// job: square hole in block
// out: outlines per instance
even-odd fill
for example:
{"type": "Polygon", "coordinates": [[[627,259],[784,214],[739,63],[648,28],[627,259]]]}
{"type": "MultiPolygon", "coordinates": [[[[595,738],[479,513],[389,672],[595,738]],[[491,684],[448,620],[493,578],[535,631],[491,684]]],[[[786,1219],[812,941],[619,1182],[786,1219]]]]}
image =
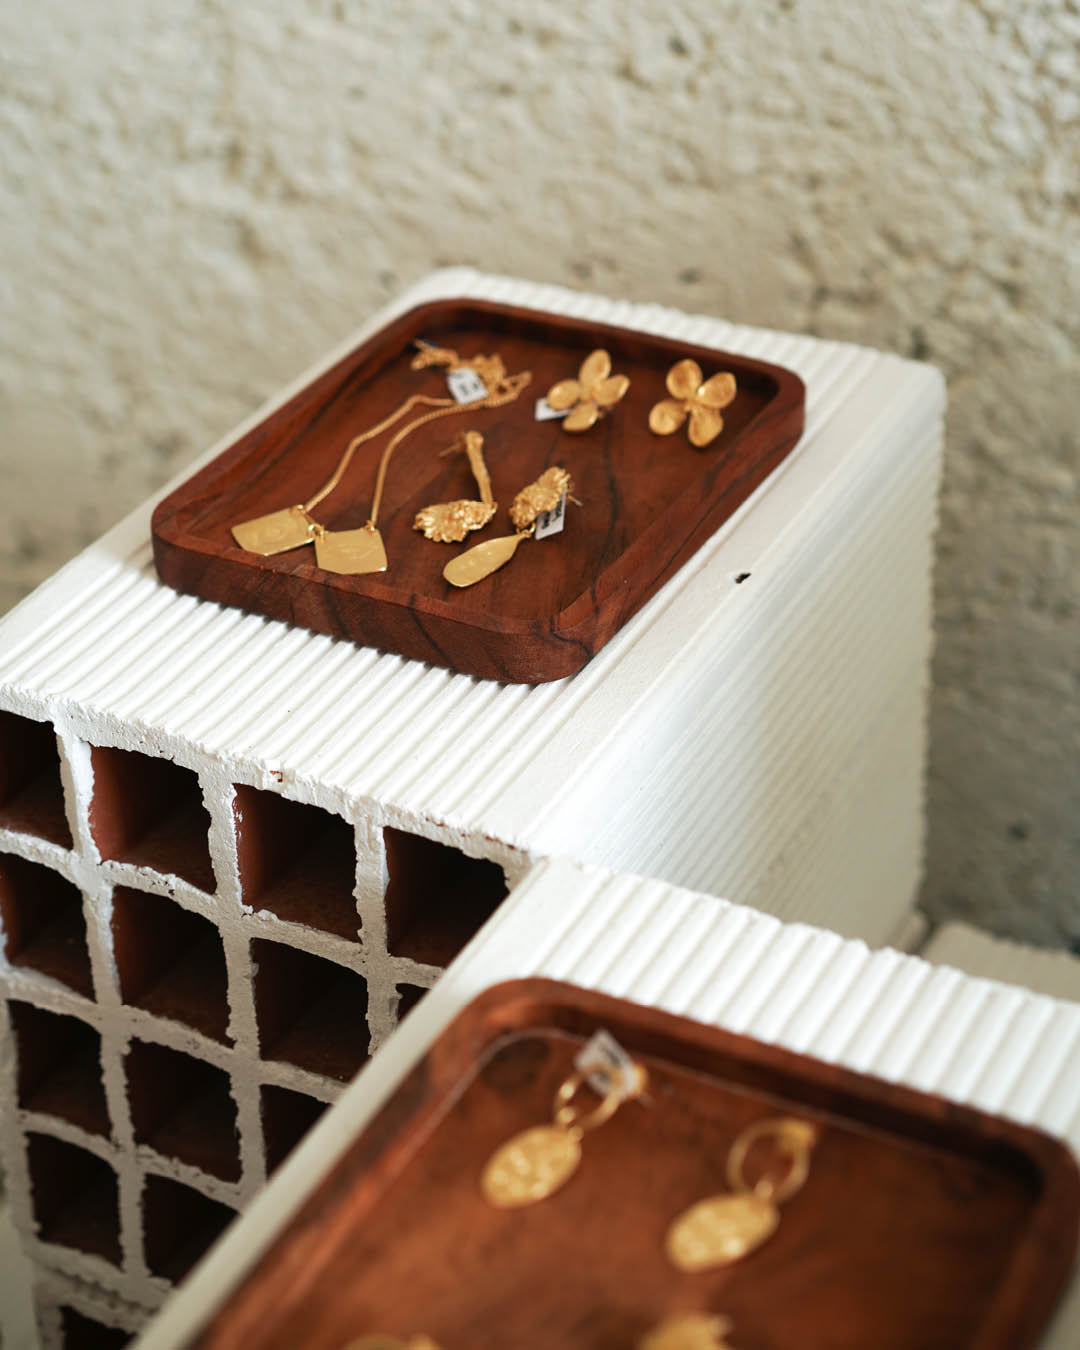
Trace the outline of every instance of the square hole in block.
{"type": "Polygon", "coordinates": [[[212,922],[165,898],[118,886],[114,892],[111,927],[122,1001],[165,1018],[183,1023],[219,1041],[228,1042],[227,970],[221,934],[212,922]]]}
{"type": "Polygon", "coordinates": [[[257,910],[267,910],[280,918],[357,940],[359,923],[354,894],[356,861],[353,827],[341,818],[311,805],[298,803],[268,792],[241,785],[235,788],[234,810],[243,901],[257,910]]]}
{"type": "Polygon", "coordinates": [[[384,830],[388,883],[385,899],[388,947],[392,953],[436,966],[446,966],[491,916],[508,893],[503,870],[493,861],[473,858],[450,846],[389,827],[384,830]]]}
{"type": "Polygon", "coordinates": [[[115,1265],[121,1261],[120,1227],[117,1177],[108,1163],[84,1149],[47,1135],[30,1132],[27,1136],[27,1152],[33,1210],[42,1240],[101,1257],[115,1265]]]}
{"type": "Polygon", "coordinates": [[[236,1107],[226,1071],[189,1055],[158,1044],[134,1040],[124,1061],[129,1104],[136,1143],[150,1146],[161,1155],[180,1160],[224,1180],[237,1182],[241,1172],[236,1107]]]}
{"type": "Polygon", "coordinates": [[[61,1311],[62,1338],[64,1350],[120,1350],[133,1339],[132,1334],[116,1327],[111,1327],[87,1317],[72,1308],[64,1307],[61,1311]]]}
{"type": "Polygon", "coordinates": [[[274,1171],[285,1159],[327,1108],[327,1103],[304,1094],[274,1085],[264,1085],[261,1090],[261,1113],[267,1173],[274,1171]]]}
{"type": "Polygon", "coordinates": [[[147,867],[160,873],[177,875],[208,893],[216,888],[208,842],[210,822],[195,772],[158,757],[112,748],[92,747],[94,782],[90,819],[91,832],[103,857],[147,867]]]}
{"type": "Polygon", "coordinates": [[[68,1121],[91,1133],[109,1136],[110,1121],[102,1073],[99,1033],[77,1017],[44,1010],[30,1004],[13,1000],[9,1005],[16,1049],[18,1102],[22,1108],[52,1115],[68,1121]]]}
{"type": "Polygon", "coordinates": [[[142,1205],[144,1225],[144,1254],[147,1266],[153,1274],[175,1282],[180,1281],[211,1245],[235,1216],[235,1211],[187,1186],[167,1178],[150,1175],[145,1180],[142,1205]]]}
{"type": "Polygon", "coordinates": [[[81,892],[71,883],[50,868],[12,855],[0,855],[0,920],[7,959],[14,966],[30,968],[55,979],[87,998],[93,998],[93,986],[81,892]]]}
{"type": "Polygon", "coordinates": [[[59,757],[54,729],[50,723],[37,722],[9,712],[0,712],[0,826],[40,836],[67,848],[72,847],[72,838],[66,816],[59,757]]]}
{"type": "Polygon", "coordinates": [[[406,984],[397,985],[399,995],[397,1011],[397,1017],[398,1023],[410,1012],[429,991],[429,988],[406,984]]]}
{"type": "Polygon", "coordinates": [[[255,1002],[261,1054],[264,1059],[281,1060],[344,1082],[352,1078],[368,1057],[367,986],[362,976],[337,964],[279,943],[257,939],[252,942],[255,1002]]]}

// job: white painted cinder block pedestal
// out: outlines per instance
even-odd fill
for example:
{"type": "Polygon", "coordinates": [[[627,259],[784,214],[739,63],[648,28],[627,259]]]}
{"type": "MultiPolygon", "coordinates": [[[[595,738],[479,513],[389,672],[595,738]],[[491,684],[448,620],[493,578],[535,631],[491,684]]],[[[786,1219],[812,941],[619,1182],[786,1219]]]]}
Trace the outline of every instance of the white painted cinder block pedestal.
{"type": "Polygon", "coordinates": [[[461,271],[436,273],[350,339],[349,347],[397,311],[436,297],[469,294],[637,327],[790,365],[807,383],[807,431],[788,461],[577,677],[533,688],[481,682],[176,594],[157,581],[150,562],[148,502],[0,622],[0,914],[4,927],[0,1140],[15,1222],[41,1278],[52,1344],[64,1309],[121,1308],[110,1325],[127,1326],[160,1301],[185,1264],[175,1233],[196,1239],[246,1204],[291,1142],[357,1068],[537,860],[557,855],[646,874],[881,944],[909,917],[920,872],[932,541],[944,403],[942,379],[930,368],[873,352],[461,271]],[[96,1221],[47,1194],[52,1175],[104,1206],[96,1221]],[[105,1089],[80,1107],[63,1083],[101,1080],[105,1089]],[[165,1104],[149,1088],[159,1081],[183,1085],[165,1104]]]}

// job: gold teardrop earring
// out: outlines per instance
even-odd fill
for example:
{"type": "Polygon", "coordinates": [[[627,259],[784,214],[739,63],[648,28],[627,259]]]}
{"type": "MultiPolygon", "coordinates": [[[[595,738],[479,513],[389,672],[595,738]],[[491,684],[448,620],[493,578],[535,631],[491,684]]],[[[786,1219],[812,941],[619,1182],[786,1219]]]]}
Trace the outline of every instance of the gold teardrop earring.
{"type": "Polygon", "coordinates": [[[479,543],[453,559],[443,570],[444,579],[458,588],[471,586],[504,566],[514,555],[522,541],[529,538],[542,538],[561,529],[564,523],[566,499],[577,501],[571,495],[572,481],[568,472],[560,466],[551,466],[535,481],[524,488],[515,497],[509,513],[516,530],[513,535],[502,536],[479,543]]]}
{"type": "Polygon", "coordinates": [[[504,406],[516,400],[532,379],[529,371],[509,375],[500,356],[480,356],[464,360],[451,350],[423,343],[410,368],[417,370],[436,365],[448,368],[448,379],[462,371],[474,382],[468,392],[477,395],[467,402],[418,394],[412,395],[382,421],[350,440],[329,479],[305,503],[280,509],[233,526],[231,531],[238,546],[266,557],[314,542],[317,564],[325,570],[349,576],[387,570],[385,547],[377,525],[389,463],[397,446],[416,429],[438,418],[504,406]],[[377,469],[370,516],[361,528],[333,532],[311,518],[310,512],[337,488],[358,448],[383,433],[418,405],[433,409],[400,428],[384,448],[377,469]]]}

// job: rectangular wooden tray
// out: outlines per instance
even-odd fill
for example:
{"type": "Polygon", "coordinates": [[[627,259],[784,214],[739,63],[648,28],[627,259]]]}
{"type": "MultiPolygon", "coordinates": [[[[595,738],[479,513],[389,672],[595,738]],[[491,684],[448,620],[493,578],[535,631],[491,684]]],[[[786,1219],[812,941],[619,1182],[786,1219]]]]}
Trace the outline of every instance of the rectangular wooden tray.
{"type": "Polygon", "coordinates": [[[290,1222],[252,1273],[194,1344],[200,1350],[338,1350],[364,1332],[428,1333],[446,1350],[631,1350],[646,1330],[673,1313],[707,1311],[729,1316],[736,1350],[1020,1350],[1034,1346],[1067,1277],[1076,1247],[1080,1182],[1074,1157],[1062,1143],[1018,1124],[677,1017],[551,981],[505,983],[486,992],[452,1022],[290,1222]],[[819,1125],[808,1181],[784,1206],[777,1234],[738,1264],[707,1274],[680,1274],[665,1258],[661,1240],[670,1221],[691,1203],[725,1189],[725,1159],[733,1139],[749,1122],[782,1112],[819,1125]],[[584,1138],[582,1165],[562,1191],[527,1209],[495,1210],[485,1203],[478,1182],[485,1161],[514,1132],[550,1120],[553,1092],[570,1071],[576,1047],[599,1027],[606,1028],[650,1070],[649,1100],[625,1104],[610,1122],[584,1138]]]}
{"type": "MultiPolygon", "coordinates": [[[[474,675],[509,682],[539,683],[579,670],[739,506],[795,445],[803,427],[804,388],[796,374],[758,361],[629,330],[487,302],[451,299],[415,307],[369,339],[162,501],[152,517],[154,556],[161,579],[182,591],[474,675]],[[379,519],[389,563],[387,572],[363,576],[334,575],[318,568],[310,545],[268,558],[240,549],[229,534],[231,525],[308,499],[329,476],[349,439],[382,419],[412,393],[446,397],[445,372],[409,370],[414,341],[421,337],[469,356],[498,352],[511,372],[532,371],[532,383],[513,405],[441,419],[417,430],[394,451],[379,519]],[[572,507],[562,535],[522,547],[508,566],[467,590],[456,590],[441,577],[444,565],[465,546],[428,541],[411,528],[416,511],[428,504],[476,495],[465,457],[440,458],[440,452],[465,428],[481,431],[499,513],[469,544],[510,532],[507,510],[516,492],[555,462],[570,470],[582,507],[572,507]],[[703,450],[694,450],[684,432],[660,438],[647,428],[649,408],[666,394],[663,378],[671,365],[686,356],[696,358],[707,376],[724,369],[735,373],[739,389],[719,438],[703,450]],[[575,374],[584,355],[599,345],[611,352],[615,371],[630,376],[630,390],[610,415],[582,435],[564,432],[559,421],[535,421],[534,404],[554,382],[575,374]]],[[[311,514],[329,529],[359,528],[368,519],[377,463],[388,433],[361,447],[337,490],[311,514]]]]}

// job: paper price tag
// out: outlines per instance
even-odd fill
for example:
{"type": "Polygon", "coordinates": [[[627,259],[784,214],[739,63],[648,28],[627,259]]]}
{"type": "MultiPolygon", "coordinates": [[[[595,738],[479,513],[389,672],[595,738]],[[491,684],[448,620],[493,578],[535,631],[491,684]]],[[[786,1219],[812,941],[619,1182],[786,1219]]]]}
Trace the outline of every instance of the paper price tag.
{"type": "Polygon", "coordinates": [[[540,514],[536,517],[534,535],[534,540],[541,540],[562,531],[565,525],[566,505],[566,495],[564,494],[556,505],[549,511],[540,514]]]}
{"type": "Polygon", "coordinates": [[[590,1086],[598,1095],[605,1096],[613,1087],[624,1100],[640,1091],[639,1070],[635,1062],[608,1031],[601,1029],[592,1036],[579,1052],[574,1061],[575,1068],[586,1076],[590,1086]]]}
{"type": "Polygon", "coordinates": [[[544,396],[536,400],[535,409],[535,420],[541,421],[561,419],[567,416],[571,409],[558,410],[551,407],[544,396]]]}
{"type": "Polygon", "coordinates": [[[449,392],[458,404],[470,404],[485,398],[488,392],[486,385],[475,369],[463,366],[448,371],[446,376],[449,392]]]}

